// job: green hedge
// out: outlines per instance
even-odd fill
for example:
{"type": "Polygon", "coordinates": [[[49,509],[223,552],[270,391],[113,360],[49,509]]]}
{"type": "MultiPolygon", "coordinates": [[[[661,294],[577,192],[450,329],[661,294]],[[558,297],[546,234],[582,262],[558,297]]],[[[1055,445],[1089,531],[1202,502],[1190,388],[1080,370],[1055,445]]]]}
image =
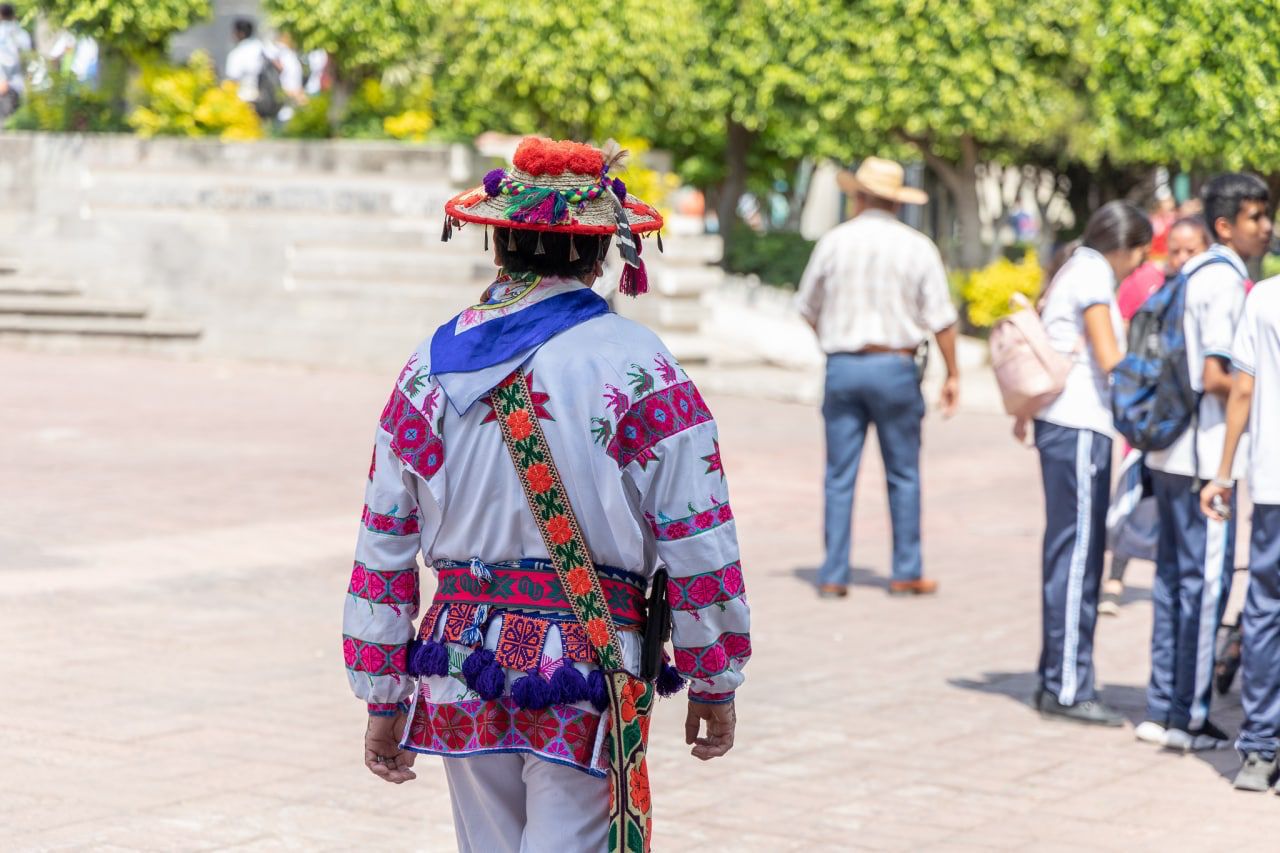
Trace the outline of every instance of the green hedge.
{"type": "Polygon", "coordinates": [[[723,263],[727,271],[738,274],[756,274],[764,284],[793,289],[797,287],[815,244],[795,232],[785,231],[758,233],[745,224],[738,224],[723,263]]]}

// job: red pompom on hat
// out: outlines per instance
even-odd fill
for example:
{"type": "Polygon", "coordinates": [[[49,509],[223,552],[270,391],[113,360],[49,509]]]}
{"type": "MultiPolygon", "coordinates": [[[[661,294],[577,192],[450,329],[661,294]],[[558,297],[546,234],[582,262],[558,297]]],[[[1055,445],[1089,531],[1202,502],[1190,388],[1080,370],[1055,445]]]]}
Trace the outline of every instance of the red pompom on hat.
{"type": "Polygon", "coordinates": [[[602,175],[604,170],[604,160],[602,152],[592,146],[572,141],[556,141],[540,137],[527,137],[519,144],[513,159],[513,166],[532,176],[561,175],[567,171],[574,174],[595,176],[602,175]]]}

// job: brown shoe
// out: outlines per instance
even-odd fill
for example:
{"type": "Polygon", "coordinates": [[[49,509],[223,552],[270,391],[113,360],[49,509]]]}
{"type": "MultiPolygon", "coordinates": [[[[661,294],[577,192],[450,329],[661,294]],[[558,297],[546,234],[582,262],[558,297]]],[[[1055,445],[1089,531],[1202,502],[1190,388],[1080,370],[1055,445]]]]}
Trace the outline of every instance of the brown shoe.
{"type": "Polygon", "coordinates": [[[819,586],[818,593],[819,597],[824,599],[835,598],[843,598],[848,596],[848,586],[840,584],[823,584],[819,586]]]}
{"type": "Polygon", "coordinates": [[[936,593],[938,586],[937,581],[930,579],[920,578],[915,580],[905,581],[890,581],[888,592],[892,595],[927,595],[936,593]]]}

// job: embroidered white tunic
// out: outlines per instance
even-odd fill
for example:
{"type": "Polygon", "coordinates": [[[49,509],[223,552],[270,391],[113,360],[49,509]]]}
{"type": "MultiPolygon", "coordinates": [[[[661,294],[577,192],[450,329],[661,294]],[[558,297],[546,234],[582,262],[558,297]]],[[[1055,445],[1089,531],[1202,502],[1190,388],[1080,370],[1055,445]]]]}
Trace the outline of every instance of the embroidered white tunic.
{"type": "MultiPolygon", "coordinates": [[[[378,427],[344,619],[344,655],[352,688],[374,713],[391,713],[405,700],[412,702],[404,746],[425,753],[457,755],[523,751],[602,775],[600,700],[563,687],[583,680],[555,676],[569,666],[586,678],[596,667],[580,629],[565,608],[553,607],[560,586],[549,567],[528,564],[548,557],[486,395],[459,413],[430,367],[430,339],[414,351],[396,383],[378,427]],[[447,648],[447,673],[411,677],[414,636],[447,648]],[[465,664],[481,649],[493,652],[502,668],[498,683],[482,686],[465,664]],[[437,595],[417,630],[420,590],[419,553],[437,575],[437,595]],[[523,694],[515,684],[528,675],[543,689],[523,694]],[[556,701],[516,701],[534,694],[556,701]]],[[[553,335],[524,360],[499,372],[493,385],[523,363],[547,440],[620,624],[627,669],[638,671],[641,641],[636,627],[643,589],[661,567],[668,571],[674,665],[689,682],[692,701],[730,701],[750,653],[749,621],[736,535],[714,420],[699,392],[657,336],[638,324],[607,312],[553,335]]],[[[582,284],[546,278],[511,304],[473,307],[458,317],[459,327],[472,328],[493,316],[508,316],[582,284]]]]}

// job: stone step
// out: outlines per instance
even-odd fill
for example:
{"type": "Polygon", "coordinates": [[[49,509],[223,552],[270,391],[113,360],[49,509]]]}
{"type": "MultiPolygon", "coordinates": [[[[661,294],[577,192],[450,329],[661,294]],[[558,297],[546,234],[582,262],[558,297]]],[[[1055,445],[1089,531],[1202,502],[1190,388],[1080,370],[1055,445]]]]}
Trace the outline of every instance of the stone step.
{"type": "Polygon", "coordinates": [[[20,268],[19,261],[15,258],[11,258],[0,256],[0,276],[15,275],[20,268]]]}
{"type": "Polygon", "coordinates": [[[681,267],[664,264],[659,267],[656,263],[650,278],[655,291],[665,296],[686,297],[695,297],[718,288],[726,280],[722,268],[709,266],[681,267]]]}
{"type": "Polygon", "coordinates": [[[83,292],[78,286],[68,280],[35,278],[21,275],[0,276],[0,297],[55,297],[61,299],[80,296],[83,292]]]}
{"type": "Polygon", "coordinates": [[[682,366],[704,365],[710,362],[713,352],[712,345],[699,334],[686,332],[664,332],[659,335],[667,347],[676,358],[682,366]]]}
{"type": "Polygon", "coordinates": [[[106,317],[141,318],[147,314],[149,306],[139,303],[126,303],[61,295],[5,295],[0,292],[0,315],[86,317],[106,317]]]}
{"type": "Polygon", "coordinates": [[[446,248],[438,245],[430,248],[404,248],[339,246],[322,248],[291,249],[286,252],[289,273],[296,277],[321,278],[344,278],[440,280],[469,279],[492,272],[493,262],[481,254],[446,248]]]}
{"type": "Polygon", "coordinates": [[[195,339],[201,335],[203,329],[198,325],[190,322],[110,317],[92,318],[34,316],[0,313],[0,339],[27,336],[60,336],[159,339],[195,339]]]}

